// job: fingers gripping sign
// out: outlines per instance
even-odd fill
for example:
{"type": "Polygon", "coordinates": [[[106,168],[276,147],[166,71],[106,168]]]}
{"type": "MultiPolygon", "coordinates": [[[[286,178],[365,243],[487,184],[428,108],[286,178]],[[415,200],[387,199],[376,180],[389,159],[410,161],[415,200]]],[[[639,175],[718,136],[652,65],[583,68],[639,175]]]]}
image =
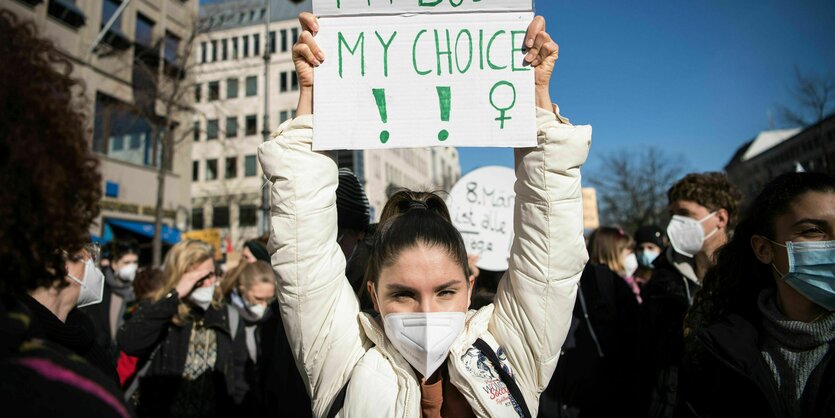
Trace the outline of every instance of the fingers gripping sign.
{"type": "Polygon", "coordinates": [[[533,16],[531,1],[499,0],[492,2],[422,1],[415,5],[405,2],[343,0],[337,8],[333,1],[316,1],[313,6],[319,17],[306,13],[299,16],[303,31],[293,51],[302,88],[299,115],[305,109],[313,110],[312,101],[316,102],[316,130],[314,134],[314,149],[362,149],[429,146],[494,146],[528,147],[536,144],[536,114],[534,105],[540,102],[540,90],[547,92],[557,47],[545,30],[545,19],[533,16]],[[314,68],[316,75],[316,89],[312,89],[314,68]]]}

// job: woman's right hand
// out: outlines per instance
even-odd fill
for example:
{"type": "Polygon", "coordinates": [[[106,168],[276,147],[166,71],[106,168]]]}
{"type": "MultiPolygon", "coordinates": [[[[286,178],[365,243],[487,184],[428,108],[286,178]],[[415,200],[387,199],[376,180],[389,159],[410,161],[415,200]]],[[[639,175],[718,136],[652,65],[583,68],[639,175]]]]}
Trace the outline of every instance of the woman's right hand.
{"type": "Polygon", "coordinates": [[[184,274],[180,279],[175,289],[177,292],[180,299],[183,300],[191,293],[198,281],[208,276],[213,275],[214,269],[203,268],[190,271],[184,274]]]}
{"type": "Polygon", "coordinates": [[[325,58],[324,54],[315,41],[314,37],[319,30],[319,25],[316,16],[308,12],[304,12],[299,15],[299,21],[302,28],[302,32],[297,42],[292,49],[292,56],[300,86],[300,95],[297,110],[297,115],[313,114],[313,97],[312,92],[313,86],[314,68],[322,64],[325,58]]]}

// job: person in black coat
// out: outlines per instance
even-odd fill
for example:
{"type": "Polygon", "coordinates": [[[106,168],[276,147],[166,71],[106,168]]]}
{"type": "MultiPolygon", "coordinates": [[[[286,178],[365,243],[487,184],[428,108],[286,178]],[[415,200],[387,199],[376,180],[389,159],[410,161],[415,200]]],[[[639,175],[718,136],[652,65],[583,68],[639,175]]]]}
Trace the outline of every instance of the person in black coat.
{"type": "Polygon", "coordinates": [[[686,321],[686,355],[681,377],[680,416],[741,417],[835,417],[835,289],[835,177],[813,173],[788,173],[770,182],[751,205],[747,216],[741,221],[729,243],[719,251],[716,266],[709,271],[686,321]]]}
{"type": "Polygon", "coordinates": [[[683,326],[685,315],[700,287],[706,271],[715,263],[715,255],[719,248],[726,243],[735,224],[741,199],[741,195],[722,173],[697,173],[687,175],[672,186],[668,192],[669,208],[672,218],[667,227],[667,234],[671,245],[664,254],[656,258],[651,279],[641,288],[642,310],[640,323],[641,363],[640,395],[646,416],[654,418],[672,417],[676,404],[678,376],[683,356],[683,326]]]}
{"type": "Polygon", "coordinates": [[[133,283],[138,267],[138,249],[136,243],[117,241],[110,244],[109,264],[101,268],[105,280],[101,303],[80,309],[92,319],[97,342],[109,353],[114,365],[119,354],[116,342],[116,333],[123,323],[123,318],[127,308],[135,299],[133,283]]]}
{"type": "Polygon", "coordinates": [[[221,417],[232,416],[248,390],[244,377],[244,371],[247,355],[243,326],[239,315],[230,315],[230,310],[216,290],[215,266],[212,257],[214,252],[211,246],[200,241],[188,240],[175,245],[169,252],[164,263],[165,286],[156,293],[153,302],[144,302],[119,331],[117,338],[120,347],[126,354],[138,357],[151,364],[145,375],[139,377],[139,388],[136,401],[139,417],[221,417]]]}
{"type": "Polygon", "coordinates": [[[223,283],[224,293],[228,304],[236,309],[243,321],[244,329],[244,334],[248,355],[246,366],[245,377],[250,389],[243,405],[243,412],[254,414],[263,414],[271,412],[265,406],[261,381],[262,377],[261,370],[266,357],[273,352],[264,351],[261,344],[264,334],[275,334],[276,330],[267,325],[270,317],[274,315],[273,311],[270,305],[275,299],[277,283],[272,267],[268,262],[257,259],[250,263],[244,262],[228,274],[223,283]]]}
{"type": "Polygon", "coordinates": [[[90,227],[99,214],[102,185],[98,158],[92,153],[87,128],[89,121],[78,99],[86,96],[82,83],[74,78],[73,64],[50,40],[40,37],[35,22],[21,19],[4,4],[0,9],[0,53],[7,64],[0,65],[0,165],[0,266],[0,401],[3,417],[128,417],[132,414],[121,398],[112,364],[99,361],[101,351],[85,323],[77,321],[77,306],[99,302],[102,278],[91,259],[95,252],[90,243],[90,227]]]}
{"type": "Polygon", "coordinates": [[[573,312],[572,323],[553,377],[540,399],[539,418],[588,418],[618,416],[630,417],[639,415],[639,401],[636,384],[638,380],[637,350],[639,305],[632,288],[620,275],[611,269],[610,265],[623,266],[622,258],[630,239],[622,232],[612,234],[613,228],[604,227],[594,232],[589,241],[590,262],[586,266],[581,277],[573,312]]]}

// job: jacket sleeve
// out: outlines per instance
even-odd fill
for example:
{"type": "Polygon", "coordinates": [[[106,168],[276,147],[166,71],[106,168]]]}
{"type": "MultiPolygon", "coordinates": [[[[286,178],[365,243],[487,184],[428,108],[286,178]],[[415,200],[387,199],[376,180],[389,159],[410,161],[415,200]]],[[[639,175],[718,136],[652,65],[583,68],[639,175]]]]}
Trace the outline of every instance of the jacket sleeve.
{"type": "Polygon", "coordinates": [[[495,298],[495,310],[489,326],[490,332],[504,349],[513,368],[514,375],[534,416],[540,394],[548,384],[555,369],[562,345],[568,332],[575,300],[577,284],[588,259],[583,233],[583,214],[580,167],[585,162],[591,143],[591,126],[571,126],[555,112],[537,109],[538,145],[534,148],[516,149],[515,154],[517,180],[515,186],[514,236],[507,273],[499,284],[495,298]]]}
{"type": "Polygon", "coordinates": [[[276,138],[259,146],[259,160],[265,175],[271,184],[271,231],[269,247],[273,266],[279,280],[278,299],[287,337],[298,367],[311,398],[314,416],[324,416],[333,400],[347,382],[354,367],[365,352],[363,345],[364,337],[358,320],[359,304],[345,275],[346,260],[337,243],[337,217],[335,192],[338,184],[337,167],[332,158],[325,154],[312,151],[313,119],[311,114],[294,119],[280,128],[276,138]]]}
{"type": "Polygon", "coordinates": [[[117,341],[121,350],[132,356],[143,357],[150,354],[162,337],[173,316],[177,313],[179,299],[175,292],[153,303],[147,302],[142,304],[134,315],[126,322],[122,326],[117,333],[117,341]]]}

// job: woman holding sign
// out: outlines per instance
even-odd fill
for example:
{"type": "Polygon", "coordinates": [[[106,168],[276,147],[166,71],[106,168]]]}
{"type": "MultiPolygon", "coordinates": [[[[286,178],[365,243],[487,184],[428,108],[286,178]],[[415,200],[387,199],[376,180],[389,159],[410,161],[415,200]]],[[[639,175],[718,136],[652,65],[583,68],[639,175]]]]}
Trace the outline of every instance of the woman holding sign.
{"type": "Polygon", "coordinates": [[[536,417],[539,396],[552,377],[570,322],[578,282],[587,259],[583,236],[580,170],[590,147],[591,127],[571,125],[559,115],[549,96],[549,82],[559,49],[545,31],[545,20],[537,16],[525,35],[526,61],[535,69],[538,133],[537,147],[516,150],[517,177],[514,237],[509,270],[499,285],[494,303],[476,311],[468,311],[472,289],[463,240],[448,220],[442,200],[430,194],[401,195],[384,209],[387,219],[379,226],[367,275],[371,297],[379,317],[360,313],[354,292],[344,275],[345,260],[337,242],[337,216],[335,202],[337,166],[328,155],[312,151],[313,123],[313,69],[326,58],[313,38],[320,27],[311,13],[299,16],[304,30],[292,52],[301,87],[297,118],[283,125],[275,139],[260,146],[259,160],[272,185],[272,263],[279,277],[278,297],[288,338],[311,397],[315,417],[536,417]]]}

